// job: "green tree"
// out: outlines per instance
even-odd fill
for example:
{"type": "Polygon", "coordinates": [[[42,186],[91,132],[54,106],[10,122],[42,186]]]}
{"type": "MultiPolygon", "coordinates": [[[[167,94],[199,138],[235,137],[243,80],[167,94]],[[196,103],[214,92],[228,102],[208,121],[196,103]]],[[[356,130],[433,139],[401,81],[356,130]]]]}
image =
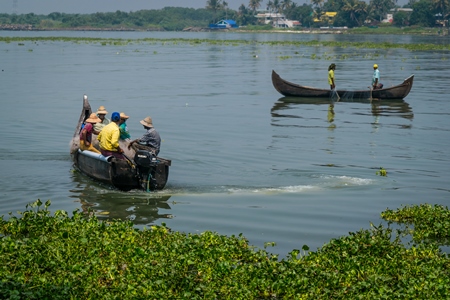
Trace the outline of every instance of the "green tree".
{"type": "Polygon", "coordinates": [[[412,8],[417,1],[418,0],[408,0],[408,2],[405,6],[405,7],[412,8]]]}
{"type": "Polygon", "coordinates": [[[255,16],[255,12],[252,10],[247,9],[244,4],[240,4],[242,5],[238,8],[237,16],[237,20],[240,25],[240,26],[251,25],[252,25],[257,23],[257,19],[255,16]]]}
{"type": "Polygon", "coordinates": [[[310,27],[312,23],[313,25],[313,20],[312,16],[313,14],[313,10],[312,6],[307,4],[302,4],[304,5],[294,7],[286,13],[286,17],[289,19],[293,20],[297,20],[301,22],[303,27],[310,27]]]}
{"type": "Polygon", "coordinates": [[[396,11],[393,16],[395,26],[396,25],[401,26],[405,26],[409,25],[409,22],[410,14],[406,12],[402,11],[396,11]]]}
{"type": "Polygon", "coordinates": [[[333,12],[337,12],[339,13],[344,5],[344,0],[329,0],[323,4],[323,11],[333,12]]]}
{"type": "Polygon", "coordinates": [[[342,8],[342,10],[348,12],[350,17],[349,24],[348,24],[351,28],[356,23],[359,27],[361,24],[362,20],[364,20],[367,6],[365,2],[364,1],[354,0],[346,0],[344,1],[345,5],[342,8]]]}
{"type": "Polygon", "coordinates": [[[321,20],[324,13],[323,6],[324,0],[311,0],[312,3],[314,7],[313,16],[314,20],[315,19],[321,20]]]}
{"type": "Polygon", "coordinates": [[[322,7],[322,6],[324,2],[324,0],[311,0],[311,2],[316,8],[319,7],[319,8],[322,7]]]}
{"type": "Polygon", "coordinates": [[[384,19],[389,11],[390,9],[395,7],[395,4],[393,0],[371,0],[369,4],[369,6],[371,6],[373,14],[373,18],[374,18],[380,21],[384,19]]]}
{"type": "Polygon", "coordinates": [[[439,15],[440,13],[441,15],[441,20],[445,20],[448,19],[449,15],[449,0],[432,0],[433,7],[439,15]]]}
{"type": "Polygon", "coordinates": [[[223,7],[222,0],[208,0],[206,3],[206,9],[212,11],[214,14],[214,21],[212,22],[216,22],[217,20],[217,11],[220,11],[223,7]]]}
{"type": "Polygon", "coordinates": [[[294,3],[294,2],[291,1],[293,0],[282,0],[280,4],[281,5],[281,9],[283,13],[291,8],[294,3]]]}
{"type": "Polygon", "coordinates": [[[432,4],[431,0],[420,0],[414,4],[413,7],[413,11],[410,18],[410,24],[413,25],[417,25],[427,27],[431,27],[435,25],[435,17],[433,12],[431,8],[433,4],[432,4]]]}
{"type": "Polygon", "coordinates": [[[258,8],[259,9],[261,5],[262,0],[250,0],[249,3],[248,7],[253,11],[254,14],[258,8]]]}
{"type": "Polygon", "coordinates": [[[279,13],[280,12],[282,8],[281,1],[279,0],[273,0],[272,3],[273,3],[272,6],[275,13],[279,13]]]}

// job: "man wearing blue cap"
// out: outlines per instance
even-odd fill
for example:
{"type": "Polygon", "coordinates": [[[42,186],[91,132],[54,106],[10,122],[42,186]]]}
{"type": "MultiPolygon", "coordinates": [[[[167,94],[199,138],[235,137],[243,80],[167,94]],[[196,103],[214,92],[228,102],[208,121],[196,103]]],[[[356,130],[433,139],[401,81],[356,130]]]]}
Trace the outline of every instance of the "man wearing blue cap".
{"type": "Polygon", "coordinates": [[[119,145],[120,131],[119,127],[120,121],[120,114],[117,112],[113,112],[111,118],[111,122],[102,129],[99,134],[97,138],[99,141],[100,150],[103,156],[113,156],[118,159],[126,159],[123,155],[123,151],[119,145]]]}

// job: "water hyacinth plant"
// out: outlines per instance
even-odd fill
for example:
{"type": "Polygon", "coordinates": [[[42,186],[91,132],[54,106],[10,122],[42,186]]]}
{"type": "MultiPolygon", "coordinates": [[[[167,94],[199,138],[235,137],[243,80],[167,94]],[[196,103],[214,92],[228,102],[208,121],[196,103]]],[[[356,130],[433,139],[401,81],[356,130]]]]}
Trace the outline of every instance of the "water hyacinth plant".
{"type": "Polygon", "coordinates": [[[61,42],[84,43],[93,43],[105,46],[123,46],[131,44],[159,44],[163,45],[168,44],[173,45],[184,44],[199,45],[197,44],[228,46],[249,45],[265,45],[279,47],[286,46],[326,47],[335,48],[333,47],[363,49],[379,49],[383,50],[390,49],[405,49],[411,51],[443,51],[445,52],[450,50],[450,44],[446,43],[441,44],[429,43],[416,44],[398,43],[392,43],[388,42],[380,43],[375,42],[323,41],[314,40],[308,41],[296,41],[292,40],[282,41],[263,41],[239,40],[196,39],[174,38],[163,39],[159,38],[125,39],[117,38],[101,38],[79,37],[0,37],[0,42],[10,43],[17,42],[21,45],[24,45],[24,42],[61,42]]]}
{"type": "MultiPolygon", "coordinates": [[[[450,262],[447,255],[439,251],[439,243],[430,241],[425,243],[418,241],[408,247],[401,242],[401,236],[389,227],[375,226],[332,240],[313,253],[304,245],[302,251],[295,249],[282,259],[275,255],[251,246],[242,234],[228,237],[212,232],[197,234],[174,232],[164,225],[141,230],[135,229],[130,221],[100,221],[89,212],[74,211],[72,216],[63,211],[56,211],[52,216],[49,210],[50,202],[43,203],[38,200],[17,216],[10,214],[9,219],[0,218],[0,298],[5,299],[396,299],[443,299],[448,297],[450,286],[450,262]]],[[[393,219],[405,215],[412,222],[420,219],[424,232],[448,233],[448,226],[444,225],[437,229],[431,226],[437,222],[447,224],[449,209],[438,206],[413,206],[396,212],[389,210],[382,213],[383,217],[393,219]]]]}

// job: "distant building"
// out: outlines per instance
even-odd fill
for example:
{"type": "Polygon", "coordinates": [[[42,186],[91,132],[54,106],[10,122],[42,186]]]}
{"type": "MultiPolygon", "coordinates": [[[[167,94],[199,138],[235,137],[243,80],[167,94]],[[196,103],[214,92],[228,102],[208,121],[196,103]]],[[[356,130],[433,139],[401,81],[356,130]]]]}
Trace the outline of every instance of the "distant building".
{"type": "Polygon", "coordinates": [[[394,17],[393,17],[395,12],[404,12],[410,14],[413,12],[413,9],[409,8],[392,8],[394,9],[390,9],[390,13],[386,14],[386,17],[380,22],[385,23],[393,23],[394,19],[394,17]]]}
{"type": "Polygon", "coordinates": [[[288,20],[285,16],[284,14],[278,13],[258,13],[255,17],[257,18],[259,23],[266,24],[266,25],[270,24],[274,27],[279,28],[291,28],[298,27],[302,25],[300,21],[294,20],[288,20]]]}
{"type": "Polygon", "coordinates": [[[214,24],[211,24],[210,23],[209,28],[216,29],[226,29],[237,28],[239,27],[235,21],[233,20],[222,20],[214,24]]]}
{"type": "Polygon", "coordinates": [[[322,22],[330,24],[332,24],[334,19],[337,14],[337,12],[325,12],[321,14],[320,19],[316,18],[313,19],[314,22],[322,22]]]}

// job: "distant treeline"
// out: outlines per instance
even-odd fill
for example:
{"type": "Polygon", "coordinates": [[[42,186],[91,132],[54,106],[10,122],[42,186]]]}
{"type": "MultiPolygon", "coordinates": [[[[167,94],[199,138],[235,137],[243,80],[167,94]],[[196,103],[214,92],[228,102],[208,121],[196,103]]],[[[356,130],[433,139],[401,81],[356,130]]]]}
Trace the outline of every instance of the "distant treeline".
{"type": "MultiPolygon", "coordinates": [[[[69,29],[138,30],[156,30],[179,31],[189,27],[196,27],[203,28],[222,19],[234,19],[239,26],[262,25],[256,16],[261,6],[262,0],[251,0],[248,8],[243,3],[237,11],[228,8],[224,0],[208,0],[205,8],[198,9],[177,7],[167,7],[157,10],[142,10],[134,12],[125,12],[119,11],[113,12],[86,14],[70,14],[55,12],[45,15],[37,15],[33,13],[19,15],[15,14],[0,14],[0,29],[17,30],[31,30],[50,29],[59,30],[69,29]]],[[[333,26],[337,27],[346,26],[350,28],[366,25],[376,25],[390,13],[393,13],[393,21],[391,25],[404,26],[416,25],[426,27],[441,26],[448,23],[449,13],[448,7],[436,4],[436,2],[449,0],[411,0],[409,4],[404,6],[414,9],[410,12],[400,11],[391,11],[392,8],[398,8],[394,0],[370,0],[369,4],[363,1],[355,0],[311,0],[312,4],[298,5],[290,0],[290,5],[275,5],[277,2],[268,1],[267,7],[268,11],[282,13],[290,20],[298,20],[305,27],[333,26]],[[335,17],[329,18],[324,12],[336,12],[335,17]]]]}
{"type": "Polygon", "coordinates": [[[71,14],[55,12],[45,15],[37,15],[33,13],[17,15],[15,14],[0,14],[0,25],[7,26],[30,25],[37,29],[92,28],[131,28],[145,30],[161,30],[174,31],[181,30],[187,27],[207,27],[210,23],[215,22],[226,15],[230,18],[236,18],[236,12],[232,10],[225,11],[223,16],[217,12],[212,11],[205,9],[199,9],[175,7],[167,7],[160,10],[142,10],[134,12],[125,12],[119,11],[113,12],[86,14],[71,14]]]}

